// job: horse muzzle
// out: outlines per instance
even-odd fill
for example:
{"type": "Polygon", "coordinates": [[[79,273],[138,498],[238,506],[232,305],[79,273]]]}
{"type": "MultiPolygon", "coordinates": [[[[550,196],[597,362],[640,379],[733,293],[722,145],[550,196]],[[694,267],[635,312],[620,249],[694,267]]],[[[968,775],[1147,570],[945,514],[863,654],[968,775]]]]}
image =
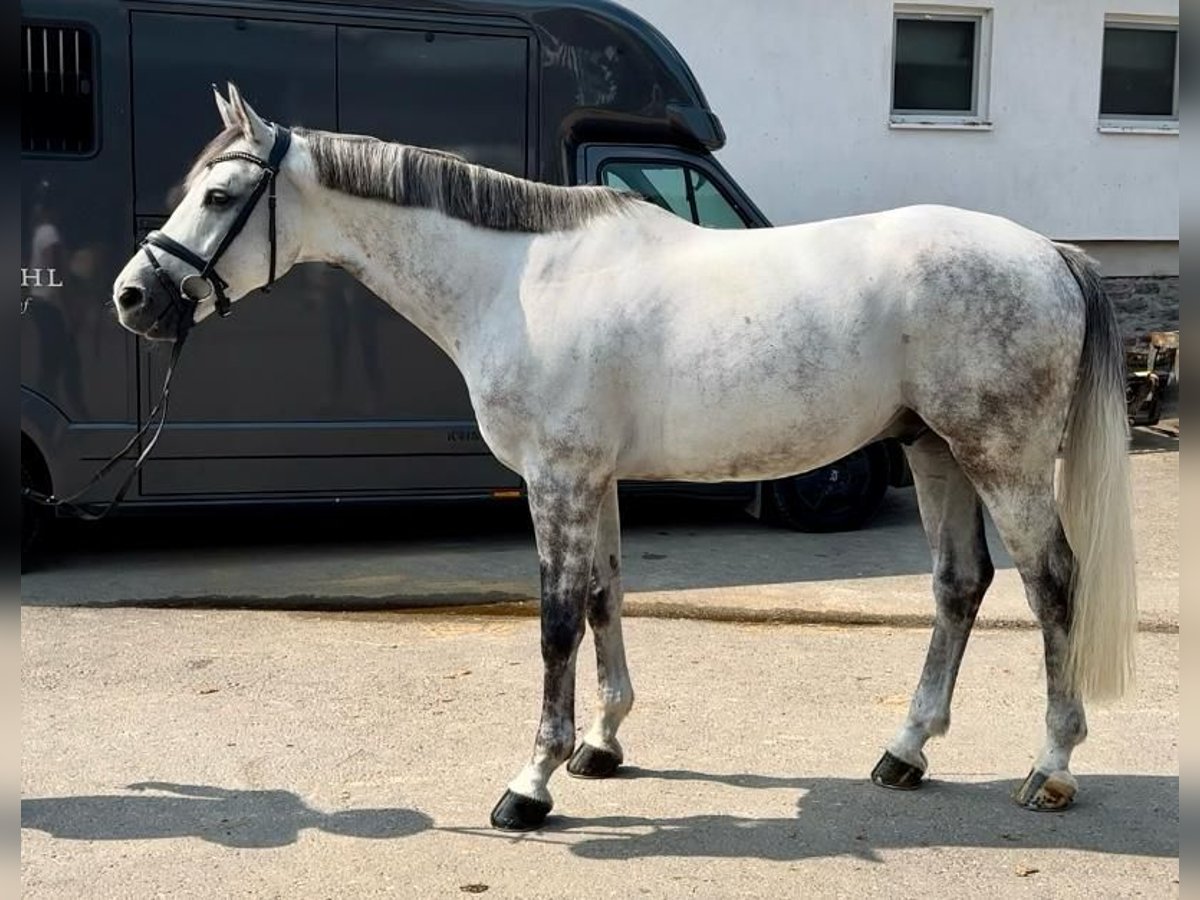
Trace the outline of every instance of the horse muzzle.
{"type": "Polygon", "coordinates": [[[150,340],[174,342],[178,340],[193,324],[195,304],[173,295],[156,282],[146,283],[139,280],[123,282],[114,292],[113,300],[121,326],[134,333],[150,340]]]}

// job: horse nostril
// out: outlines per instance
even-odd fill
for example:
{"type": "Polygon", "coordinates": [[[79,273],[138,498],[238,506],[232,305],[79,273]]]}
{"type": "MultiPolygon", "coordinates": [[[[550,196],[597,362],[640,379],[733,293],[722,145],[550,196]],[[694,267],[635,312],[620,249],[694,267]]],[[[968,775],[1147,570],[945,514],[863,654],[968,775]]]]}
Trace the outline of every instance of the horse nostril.
{"type": "Polygon", "coordinates": [[[122,289],[119,293],[117,299],[117,303],[120,309],[124,311],[131,311],[142,305],[144,298],[143,291],[139,288],[131,286],[122,289]]]}

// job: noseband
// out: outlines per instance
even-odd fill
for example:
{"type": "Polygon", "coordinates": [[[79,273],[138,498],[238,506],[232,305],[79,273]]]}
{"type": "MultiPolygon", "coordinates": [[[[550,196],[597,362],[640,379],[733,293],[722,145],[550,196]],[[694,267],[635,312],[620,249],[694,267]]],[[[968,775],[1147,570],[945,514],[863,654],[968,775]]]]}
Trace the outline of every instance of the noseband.
{"type": "Polygon", "coordinates": [[[229,315],[231,302],[226,293],[228,285],[216,271],[216,265],[242,230],[264,193],[268,193],[270,258],[268,282],[263,289],[267,290],[275,282],[277,241],[276,218],[276,179],[283,159],[291,143],[290,130],[274,124],[274,142],[267,160],[243,151],[233,151],[213,157],[205,166],[210,169],[218,163],[229,161],[245,161],[257,165],[262,172],[250,195],[211,256],[207,260],[160,231],[152,231],[143,240],[141,248],[148,258],[156,276],[182,314],[180,326],[180,339],[191,325],[197,303],[214,295],[216,311],[222,318],[229,315]],[[197,269],[176,284],[161,266],[150,246],[158,248],[197,269]],[[195,300],[184,289],[192,278],[208,283],[209,291],[204,297],[195,300]]]}

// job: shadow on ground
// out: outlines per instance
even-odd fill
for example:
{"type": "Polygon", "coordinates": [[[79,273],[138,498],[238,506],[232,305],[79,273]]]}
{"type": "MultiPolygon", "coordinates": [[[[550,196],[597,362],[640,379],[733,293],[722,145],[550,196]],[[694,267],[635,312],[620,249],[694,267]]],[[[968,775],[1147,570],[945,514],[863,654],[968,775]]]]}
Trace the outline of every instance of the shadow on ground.
{"type": "Polygon", "coordinates": [[[293,844],[301,831],[309,828],[345,836],[373,839],[393,839],[409,836],[432,828],[432,820],[421,812],[405,809],[353,809],[326,813],[308,806],[297,794],[282,790],[233,790],[211,786],[147,782],[128,786],[137,794],[34,798],[21,800],[21,827],[45,832],[56,838],[91,841],[134,840],[191,837],[234,848],[270,848],[293,844]]]}
{"type": "Polygon", "coordinates": [[[622,860],[649,857],[711,857],[791,860],[848,855],[881,862],[877,851],[929,847],[1067,849],[1101,853],[1171,858],[1179,856],[1178,776],[1122,775],[1081,775],[1078,804],[1065,813],[1033,813],[1016,806],[1010,798],[1017,780],[964,783],[934,780],[915,792],[887,792],[861,779],[718,775],[680,770],[657,771],[633,768],[623,777],[714,782],[752,788],[784,788],[802,791],[795,817],[762,819],[710,814],[671,818],[609,816],[585,819],[564,816],[548,819],[546,840],[563,834],[572,854],[590,859],[622,860]]]}
{"type": "MultiPolygon", "coordinates": [[[[536,596],[537,556],[528,514],[522,502],[503,508],[479,504],[350,511],[181,515],[162,518],[134,517],[107,523],[60,522],[49,549],[23,580],[23,602],[41,606],[93,602],[96,592],[82,588],[100,584],[105,603],[134,604],[180,598],[214,606],[261,603],[257,589],[268,572],[266,594],[275,605],[308,608],[332,600],[340,608],[373,610],[389,604],[422,605],[421,587],[465,601],[525,600],[536,596]],[[159,594],[149,589],[148,574],[157,578],[159,594]],[[280,599],[280,591],[289,586],[297,595],[280,599]],[[392,592],[377,588],[371,579],[393,586],[392,592]],[[360,593],[353,582],[368,585],[360,593]]],[[[929,573],[929,552],[920,524],[912,488],[891,490],[875,520],[862,531],[832,534],[805,534],[765,525],[724,504],[691,500],[638,498],[624,504],[622,512],[623,566],[627,591],[664,591],[929,573]]],[[[993,529],[990,540],[997,569],[1012,565],[993,529]]]]}
{"type": "MultiPolygon", "coordinates": [[[[180,577],[169,593],[214,602],[245,600],[227,585],[206,594],[202,589],[209,570],[250,571],[324,562],[322,572],[348,566],[350,574],[387,577],[398,572],[436,584],[434,569],[453,582],[452,593],[477,600],[526,598],[536,590],[534,543],[528,511],[523,500],[402,504],[359,508],[238,509],[120,517],[101,523],[57,522],[49,547],[27,583],[29,603],[62,603],[69,591],[54,588],[54,575],[79,573],[96,582],[124,582],[148,572],[199,566],[200,577],[180,577]],[[447,554],[471,553],[461,572],[446,576],[447,554]],[[504,597],[472,593],[500,581],[507,585],[504,597]]],[[[862,531],[838,534],[803,534],[770,527],[749,517],[740,504],[666,495],[632,494],[621,499],[626,587],[635,592],[928,574],[930,564],[913,488],[890,489],[878,516],[862,531]]],[[[1177,452],[1178,433],[1167,428],[1134,428],[1132,454],[1177,452]]],[[[295,576],[297,583],[319,582],[314,593],[331,596],[353,609],[357,596],[351,586],[326,584],[326,576],[295,576]]],[[[989,522],[989,543],[997,569],[1012,566],[1002,544],[989,522]]],[[[360,597],[365,608],[378,608],[378,595],[360,597]]],[[[412,587],[408,583],[396,587],[397,597],[412,587]]],[[[144,598],[128,593],[130,603],[144,598]]]]}
{"type": "Polygon", "coordinates": [[[1165,427],[1157,426],[1138,427],[1131,430],[1130,452],[1135,455],[1149,453],[1179,452],[1180,439],[1177,424],[1165,427]]]}
{"type": "MultiPolygon", "coordinates": [[[[711,782],[752,789],[787,789],[801,792],[795,817],[753,818],[711,813],[664,819],[634,815],[581,818],[552,815],[543,831],[518,838],[562,844],[580,858],[613,860],[660,857],[752,858],[783,861],[848,855],[881,862],[880,850],[940,847],[1078,850],[1099,853],[1171,858],[1178,856],[1178,776],[1110,775],[1080,776],[1080,801],[1066,814],[1037,814],[1020,809],[1008,798],[1017,781],[957,782],[930,781],[917,792],[886,792],[861,779],[790,777],[743,774],[722,775],[683,770],[650,770],[631,767],[621,778],[711,782]]],[[[296,794],[282,790],[233,790],[209,786],[149,782],[129,786],[136,794],[22,799],[21,825],[64,840],[123,841],[193,837],[231,848],[267,848],[291,845],[305,828],[365,839],[399,839],[433,829],[490,839],[513,840],[515,836],[485,828],[436,828],[428,815],[410,809],[355,809],[327,813],[311,808],[296,794]]]]}

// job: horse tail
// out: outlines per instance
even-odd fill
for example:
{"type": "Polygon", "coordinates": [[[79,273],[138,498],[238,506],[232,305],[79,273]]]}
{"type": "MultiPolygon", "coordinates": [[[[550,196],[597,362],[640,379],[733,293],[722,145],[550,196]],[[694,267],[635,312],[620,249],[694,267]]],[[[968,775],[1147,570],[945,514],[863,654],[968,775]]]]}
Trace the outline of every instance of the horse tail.
{"type": "Polygon", "coordinates": [[[1055,245],[1079,286],[1085,305],[1085,336],[1063,444],[1063,462],[1057,497],[1065,533],[1075,557],[1070,593],[1071,613],[1065,670],[1070,687],[1082,696],[1100,699],[1120,696],[1133,678],[1137,613],[1128,446],[1129,431],[1125,400],[1124,350],[1112,304],[1104,293],[1095,263],[1080,249],[1070,245],[1055,245]]]}

